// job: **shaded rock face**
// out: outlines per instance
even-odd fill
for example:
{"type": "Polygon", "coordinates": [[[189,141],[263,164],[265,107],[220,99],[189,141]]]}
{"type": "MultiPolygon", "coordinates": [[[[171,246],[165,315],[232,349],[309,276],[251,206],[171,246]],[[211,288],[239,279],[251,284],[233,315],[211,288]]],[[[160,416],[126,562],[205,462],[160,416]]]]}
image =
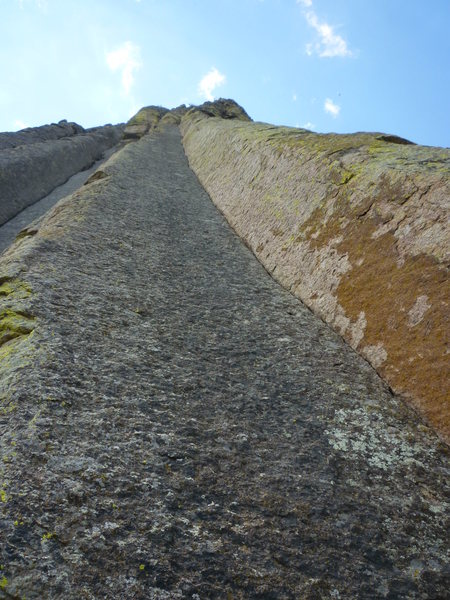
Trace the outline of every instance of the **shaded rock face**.
{"type": "Polygon", "coordinates": [[[371,363],[395,391],[407,397],[414,407],[448,440],[450,435],[448,372],[448,311],[449,285],[447,265],[450,256],[449,223],[449,196],[450,150],[417,146],[400,138],[380,134],[324,135],[303,130],[235,120],[208,118],[208,110],[191,110],[181,122],[185,148],[190,164],[214,202],[272,275],[338,332],[371,363]]]}
{"type": "Polygon", "coordinates": [[[16,215],[23,209],[45,196],[56,187],[81,170],[89,167],[102,156],[103,152],[118,143],[122,136],[123,129],[122,125],[114,126],[108,125],[87,130],[73,123],[62,122],[58,124],[29,129],[14,133],[0,134],[0,224],[4,223],[16,215]]]}

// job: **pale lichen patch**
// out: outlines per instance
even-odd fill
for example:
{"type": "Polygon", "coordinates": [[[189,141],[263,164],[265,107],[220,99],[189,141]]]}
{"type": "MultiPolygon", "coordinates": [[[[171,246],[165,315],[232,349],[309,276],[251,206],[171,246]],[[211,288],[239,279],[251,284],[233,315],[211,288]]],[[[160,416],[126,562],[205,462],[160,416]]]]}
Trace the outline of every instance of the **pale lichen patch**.
{"type": "Polygon", "coordinates": [[[347,453],[353,455],[355,459],[364,461],[374,468],[391,472],[395,469],[400,469],[406,464],[413,464],[422,465],[420,450],[409,443],[408,439],[395,438],[391,435],[387,426],[382,427],[379,422],[375,427],[374,422],[384,418],[379,414],[373,415],[363,408],[354,408],[349,410],[343,409],[336,411],[333,425],[326,430],[329,443],[334,450],[347,453]],[[353,426],[357,427],[365,434],[358,438],[350,437],[348,432],[353,426]]]}
{"type": "Polygon", "coordinates": [[[365,357],[377,368],[383,365],[387,359],[388,353],[381,342],[374,345],[367,345],[362,348],[362,352],[365,357]]]}
{"type": "Polygon", "coordinates": [[[421,295],[417,297],[416,301],[413,306],[408,312],[408,316],[409,326],[413,327],[419,324],[423,319],[425,314],[430,307],[431,309],[431,305],[428,301],[429,299],[427,295],[421,295]]]}

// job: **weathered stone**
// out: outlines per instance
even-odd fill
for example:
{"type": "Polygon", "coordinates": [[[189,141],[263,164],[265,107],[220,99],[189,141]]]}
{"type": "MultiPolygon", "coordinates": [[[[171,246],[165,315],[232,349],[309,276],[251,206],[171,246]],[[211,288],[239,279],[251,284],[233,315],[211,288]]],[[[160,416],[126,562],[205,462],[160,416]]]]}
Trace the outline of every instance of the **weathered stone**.
{"type": "Polygon", "coordinates": [[[27,228],[30,223],[43,215],[61,199],[71,194],[80,188],[100,166],[106,160],[119,148],[120,144],[103,152],[102,158],[89,167],[77,173],[71,177],[63,184],[55,188],[46,196],[21,211],[0,227],[0,253],[10,246],[18,235],[21,237],[32,234],[33,228],[27,228]]]}
{"type": "Polygon", "coordinates": [[[81,170],[89,167],[102,156],[103,152],[118,142],[122,136],[122,126],[106,126],[81,132],[73,124],[65,124],[61,129],[67,136],[53,138],[52,135],[59,135],[59,126],[51,126],[43,131],[33,131],[27,136],[27,130],[18,133],[23,135],[22,144],[0,150],[0,224],[4,223],[16,215],[24,208],[42,198],[73,175],[81,170]],[[46,141],[35,141],[39,139],[43,137],[46,141]],[[58,128],[56,133],[54,127],[58,128]]]}
{"type": "Polygon", "coordinates": [[[394,390],[404,396],[448,440],[450,434],[448,336],[449,284],[447,265],[450,256],[449,221],[449,191],[450,153],[449,149],[415,146],[400,138],[380,134],[324,135],[298,129],[208,117],[208,111],[192,109],[182,120],[184,146],[191,166],[219,209],[272,275],[338,332],[373,365],[394,390]]]}

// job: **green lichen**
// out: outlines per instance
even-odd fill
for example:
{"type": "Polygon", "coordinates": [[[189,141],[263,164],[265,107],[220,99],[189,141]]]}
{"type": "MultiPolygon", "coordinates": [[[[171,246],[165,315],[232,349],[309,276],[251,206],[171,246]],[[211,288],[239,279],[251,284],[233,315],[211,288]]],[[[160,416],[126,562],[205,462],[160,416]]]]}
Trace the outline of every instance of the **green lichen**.
{"type": "Polygon", "coordinates": [[[344,185],[348,183],[354,176],[355,178],[355,173],[348,171],[343,171],[342,174],[340,182],[340,185],[344,185]]]}
{"type": "Polygon", "coordinates": [[[21,336],[30,334],[33,330],[35,326],[34,324],[35,318],[27,313],[10,309],[0,310],[0,346],[13,339],[21,336]]]}
{"type": "Polygon", "coordinates": [[[0,289],[0,298],[5,297],[17,299],[24,299],[30,297],[32,294],[32,290],[30,286],[25,282],[15,279],[6,279],[1,282],[0,289]]]}
{"type": "Polygon", "coordinates": [[[0,579],[0,589],[5,589],[7,587],[8,583],[8,579],[4,576],[0,579]]]}
{"type": "Polygon", "coordinates": [[[32,229],[24,228],[26,229],[21,230],[17,236],[15,237],[16,241],[20,240],[24,238],[29,237],[36,235],[38,231],[35,229],[30,228],[32,229]]]}

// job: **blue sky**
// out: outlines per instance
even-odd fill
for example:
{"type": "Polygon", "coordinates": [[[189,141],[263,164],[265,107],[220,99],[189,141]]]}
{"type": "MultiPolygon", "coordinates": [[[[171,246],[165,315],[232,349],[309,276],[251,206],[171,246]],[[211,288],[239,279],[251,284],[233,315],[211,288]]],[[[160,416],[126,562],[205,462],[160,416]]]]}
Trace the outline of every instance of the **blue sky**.
{"type": "Polygon", "coordinates": [[[450,146],[450,68],[450,0],[0,0],[0,130],[4,131],[66,119],[77,121],[85,127],[126,120],[142,106],[156,104],[170,108],[183,103],[197,104],[214,97],[233,98],[243,106],[253,119],[283,125],[306,127],[319,132],[379,131],[397,134],[426,145],[450,146]]]}

